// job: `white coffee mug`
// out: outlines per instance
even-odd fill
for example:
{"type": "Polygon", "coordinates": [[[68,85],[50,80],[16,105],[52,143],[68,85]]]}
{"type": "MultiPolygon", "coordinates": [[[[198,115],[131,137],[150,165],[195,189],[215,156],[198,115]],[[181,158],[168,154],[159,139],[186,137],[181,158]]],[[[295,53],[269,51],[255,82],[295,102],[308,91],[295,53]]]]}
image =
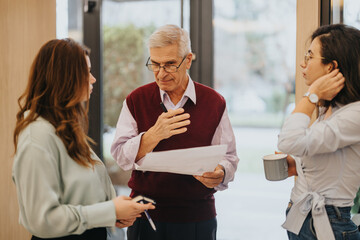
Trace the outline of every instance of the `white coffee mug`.
{"type": "Polygon", "coordinates": [[[286,158],[287,158],[287,154],[271,154],[263,157],[264,168],[265,174],[266,179],[270,181],[277,181],[286,179],[288,176],[288,166],[286,158]]]}

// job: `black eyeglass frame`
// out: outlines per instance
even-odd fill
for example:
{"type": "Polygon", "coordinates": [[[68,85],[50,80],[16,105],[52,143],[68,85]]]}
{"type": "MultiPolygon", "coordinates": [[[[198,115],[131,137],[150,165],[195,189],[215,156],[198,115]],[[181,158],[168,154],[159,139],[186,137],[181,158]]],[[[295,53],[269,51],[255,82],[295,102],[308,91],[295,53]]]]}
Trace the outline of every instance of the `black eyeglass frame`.
{"type": "Polygon", "coordinates": [[[161,67],[162,68],[163,68],[165,72],[169,73],[173,73],[178,71],[178,69],[182,64],[186,58],[187,56],[186,54],[178,66],[171,64],[166,64],[162,66],[158,64],[151,64],[149,63],[150,57],[148,59],[145,65],[149,71],[155,72],[159,72],[161,67]],[[168,71],[166,68],[169,67],[174,67],[177,69],[173,71],[168,71]],[[158,70],[154,70],[153,67],[154,66],[158,66],[158,70]]]}

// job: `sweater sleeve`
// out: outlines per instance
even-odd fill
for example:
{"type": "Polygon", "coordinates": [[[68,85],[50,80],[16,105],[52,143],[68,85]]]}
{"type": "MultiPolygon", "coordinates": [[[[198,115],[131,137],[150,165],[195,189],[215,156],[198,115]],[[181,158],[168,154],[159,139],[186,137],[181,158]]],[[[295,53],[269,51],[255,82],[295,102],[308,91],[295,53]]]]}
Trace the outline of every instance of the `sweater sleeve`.
{"type": "Polygon", "coordinates": [[[44,238],[59,237],[74,234],[80,234],[89,229],[97,227],[105,227],[114,226],[116,221],[114,204],[111,200],[87,205],[73,205],[61,203],[63,199],[62,192],[61,176],[58,163],[53,154],[50,153],[39,145],[30,143],[17,152],[14,162],[13,169],[13,179],[15,183],[17,192],[20,209],[20,222],[31,234],[44,238]]]}

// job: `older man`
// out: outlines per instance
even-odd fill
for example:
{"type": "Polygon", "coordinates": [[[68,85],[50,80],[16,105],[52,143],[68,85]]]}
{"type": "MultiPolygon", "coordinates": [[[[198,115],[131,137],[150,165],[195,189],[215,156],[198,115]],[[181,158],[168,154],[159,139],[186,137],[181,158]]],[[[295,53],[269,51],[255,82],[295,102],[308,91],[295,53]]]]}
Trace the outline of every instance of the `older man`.
{"type": "Polygon", "coordinates": [[[134,197],[141,194],[154,199],[156,203],[156,209],[149,212],[155,223],[157,230],[153,230],[146,218],[137,220],[127,233],[129,240],[141,239],[168,240],[216,239],[216,231],[217,227],[214,194],[217,190],[225,190],[229,182],[233,180],[238,161],[234,136],[227,112],[224,98],[214,90],[201,84],[192,81],[187,72],[192,62],[192,56],[189,37],[186,31],[174,25],[166,25],[156,30],[150,37],[149,42],[150,56],[146,64],[147,68],[154,73],[155,82],[143,86],[133,91],[124,102],[117,125],[116,135],[111,148],[111,153],[121,168],[125,170],[133,170],[131,178],[128,184],[132,191],[130,196],[134,197]],[[134,170],[134,164],[149,152],[215,145],[225,144],[228,146],[226,155],[215,169],[200,176],[155,172],[143,172],[134,170]],[[160,102],[164,103],[165,109],[160,106],[160,102]]]}

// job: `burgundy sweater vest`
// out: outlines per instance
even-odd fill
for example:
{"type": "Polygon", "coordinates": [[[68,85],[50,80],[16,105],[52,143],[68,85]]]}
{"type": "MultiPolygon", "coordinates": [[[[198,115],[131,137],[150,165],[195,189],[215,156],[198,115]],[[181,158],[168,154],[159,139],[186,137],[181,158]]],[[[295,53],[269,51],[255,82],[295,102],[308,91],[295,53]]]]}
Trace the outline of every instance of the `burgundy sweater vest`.
{"type": "MultiPolygon", "coordinates": [[[[150,211],[150,215],[155,221],[168,222],[191,222],[209,220],[216,216],[214,197],[215,190],[206,187],[192,176],[179,174],[156,172],[144,172],[134,170],[128,184],[132,190],[131,197],[141,194],[156,200],[156,209],[150,211]]],[[[160,151],[205,146],[211,145],[212,138],[225,110],[225,101],[222,96],[212,89],[198,83],[194,82],[196,94],[196,105],[189,99],[183,107],[186,113],[190,113],[190,119],[191,123],[187,127],[187,132],[162,140],[153,151],[160,151]]],[[[163,112],[160,104],[161,100],[158,85],[154,82],[143,86],[133,91],[126,99],[128,107],[137,124],[139,133],[146,131],[155,124],[159,115],[163,112]]]]}

